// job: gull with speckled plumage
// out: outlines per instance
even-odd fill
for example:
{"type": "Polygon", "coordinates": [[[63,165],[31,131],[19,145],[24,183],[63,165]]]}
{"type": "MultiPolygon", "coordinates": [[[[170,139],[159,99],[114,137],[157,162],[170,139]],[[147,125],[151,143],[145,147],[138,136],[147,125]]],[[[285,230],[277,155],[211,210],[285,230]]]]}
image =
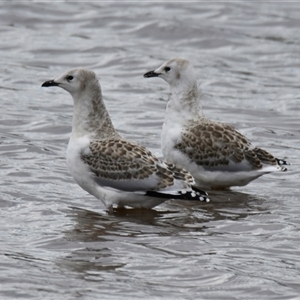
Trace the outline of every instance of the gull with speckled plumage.
{"type": "Polygon", "coordinates": [[[253,146],[248,139],[231,126],[210,120],[203,115],[200,105],[200,94],[193,66],[189,61],[179,58],[175,58],[163,63],[160,67],[153,71],[146,72],[143,77],[159,77],[165,80],[170,86],[170,95],[167,104],[165,118],[162,131],[162,151],[165,159],[169,162],[186,169],[192,174],[198,187],[214,189],[226,189],[232,186],[243,186],[255,179],[265,174],[276,171],[286,171],[285,165],[289,165],[286,161],[276,158],[271,154],[260,148],[253,146]]]}
{"type": "Polygon", "coordinates": [[[169,199],[176,199],[200,201],[209,201],[206,192],[193,188],[194,180],[190,173],[172,164],[166,163],[160,160],[144,147],[125,139],[115,130],[104,104],[100,85],[95,73],[87,69],[77,68],[68,71],[56,79],[47,81],[41,85],[45,87],[58,86],[69,92],[73,98],[74,106],[71,137],[67,149],[67,162],[70,173],[78,184],[86,191],[102,201],[109,210],[114,206],[121,207],[127,206],[137,208],[152,208],[169,199]]]}

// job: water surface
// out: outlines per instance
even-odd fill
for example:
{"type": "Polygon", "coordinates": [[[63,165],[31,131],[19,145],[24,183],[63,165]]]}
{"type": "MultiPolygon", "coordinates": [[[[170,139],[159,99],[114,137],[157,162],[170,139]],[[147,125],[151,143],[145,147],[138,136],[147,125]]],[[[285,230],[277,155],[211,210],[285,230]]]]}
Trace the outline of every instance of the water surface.
{"type": "Polygon", "coordinates": [[[299,48],[300,5],[296,3],[165,3],[41,2],[4,2],[0,7],[1,60],[0,85],[1,105],[0,133],[1,179],[0,183],[1,231],[0,265],[1,299],[182,299],[299,299],[300,292],[299,211],[299,101],[300,63],[299,48]],[[267,175],[242,188],[237,188],[225,193],[211,193],[212,202],[208,204],[169,201],[151,210],[127,210],[109,216],[102,204],[77,186],[67,171],[65,153],[71,128],[72,102],[70,95],[60,89],[43,89],[39,86],[46,80],[56,77],[67,69],[82,66],[92,69],[100,79],[106,104],[116,128],[126,137],[139,142],[156,153],[160,154],[160,134],[168,91],[168,85],[160,79],[143,79],[142,74],[157,67],[166,60],[178,56],[187,58],[193,62],[203,95],[202,104],[205,113],[208,117],[234,125],[257,145],[292,163],[287,173],[267,175]]]}

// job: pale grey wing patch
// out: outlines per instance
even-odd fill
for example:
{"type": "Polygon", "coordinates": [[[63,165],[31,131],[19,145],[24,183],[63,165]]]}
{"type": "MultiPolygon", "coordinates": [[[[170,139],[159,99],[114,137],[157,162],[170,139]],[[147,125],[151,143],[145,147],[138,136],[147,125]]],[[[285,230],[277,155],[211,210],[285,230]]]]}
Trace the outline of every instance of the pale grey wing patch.
{"type": "Polygon", "coordinates": [[[203,167],[207,170],[218,171],[248,171],[261,169],[265,163],[272,164],[276,163],[273,159],[271,154],[261,149],[252,147],[250,142],[240,133],[230,126],[225,124],[208,122],[206,123],[198,123],[191,126],[191,123],[183,132],[181,138],[181,142],[176,145],[175,148],[188,156],[190,160],[203,167]]]}
{"type": "Polygon", "coordinates": [[[174,179],[172,170],[162,164],[156,157],[152,155],[150,151],[143,147],[122,139],[111,139],[92,141],[89,146],[89,151],[81,154],[81,159],[90,167],[91,171],[95,174],[96,180],[99,184],[113,187],[124,190],[156,190],[165,188],[173,185],[174,179]]]}

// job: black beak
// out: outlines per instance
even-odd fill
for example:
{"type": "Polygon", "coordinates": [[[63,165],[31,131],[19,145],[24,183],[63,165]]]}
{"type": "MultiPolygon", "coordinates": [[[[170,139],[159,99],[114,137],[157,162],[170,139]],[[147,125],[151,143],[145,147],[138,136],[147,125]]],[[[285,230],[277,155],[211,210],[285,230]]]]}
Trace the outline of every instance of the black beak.
{"type": "Polygon", "coordinates": [[[45,82],[42,84],[42,88],[43,87],[57,86],[60,85],[53,80],[50,80],[45,82]]]}
{"type": "Polygon", "coordinates": [[[157,77],[161,74],[158,73],[155,73],[155,71],[150,71],[146,73],[143,75],[145,78],[155,77],[157,77]]]}

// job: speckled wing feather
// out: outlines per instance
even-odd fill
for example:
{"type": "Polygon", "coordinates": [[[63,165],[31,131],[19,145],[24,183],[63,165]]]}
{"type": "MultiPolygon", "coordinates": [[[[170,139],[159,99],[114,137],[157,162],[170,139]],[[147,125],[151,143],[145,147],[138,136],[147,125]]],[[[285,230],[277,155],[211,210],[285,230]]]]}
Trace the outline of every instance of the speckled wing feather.
{"type": "Polygon", "coordinates": [[[155,190],[162,189],[174,185],[174,179],[179,179],[184,181],[188,184],[193,184],[195,179],[186,171],[178,168],[171,164],[164,163],[152,155],[150,151],[143,147],[125,140],[117,138],[92,141],[89,146],[89,150],[82,153],[81,158],[90,168],[101,184],[106,184],[112,187],[124,190],[155,190]]]}
{"type": "Polygon", "coordinates": [[[276,165],[276,159],[266,151],[259,148],[254,148],[246,138],[232,127],[228,125],[219,123],[205,122],[191,124],[183,131],[180,142],[175,147],[197,164],[202,166],[207,170],[245,171],[256,170],[263,168],[263,164],[276,165]]]}

